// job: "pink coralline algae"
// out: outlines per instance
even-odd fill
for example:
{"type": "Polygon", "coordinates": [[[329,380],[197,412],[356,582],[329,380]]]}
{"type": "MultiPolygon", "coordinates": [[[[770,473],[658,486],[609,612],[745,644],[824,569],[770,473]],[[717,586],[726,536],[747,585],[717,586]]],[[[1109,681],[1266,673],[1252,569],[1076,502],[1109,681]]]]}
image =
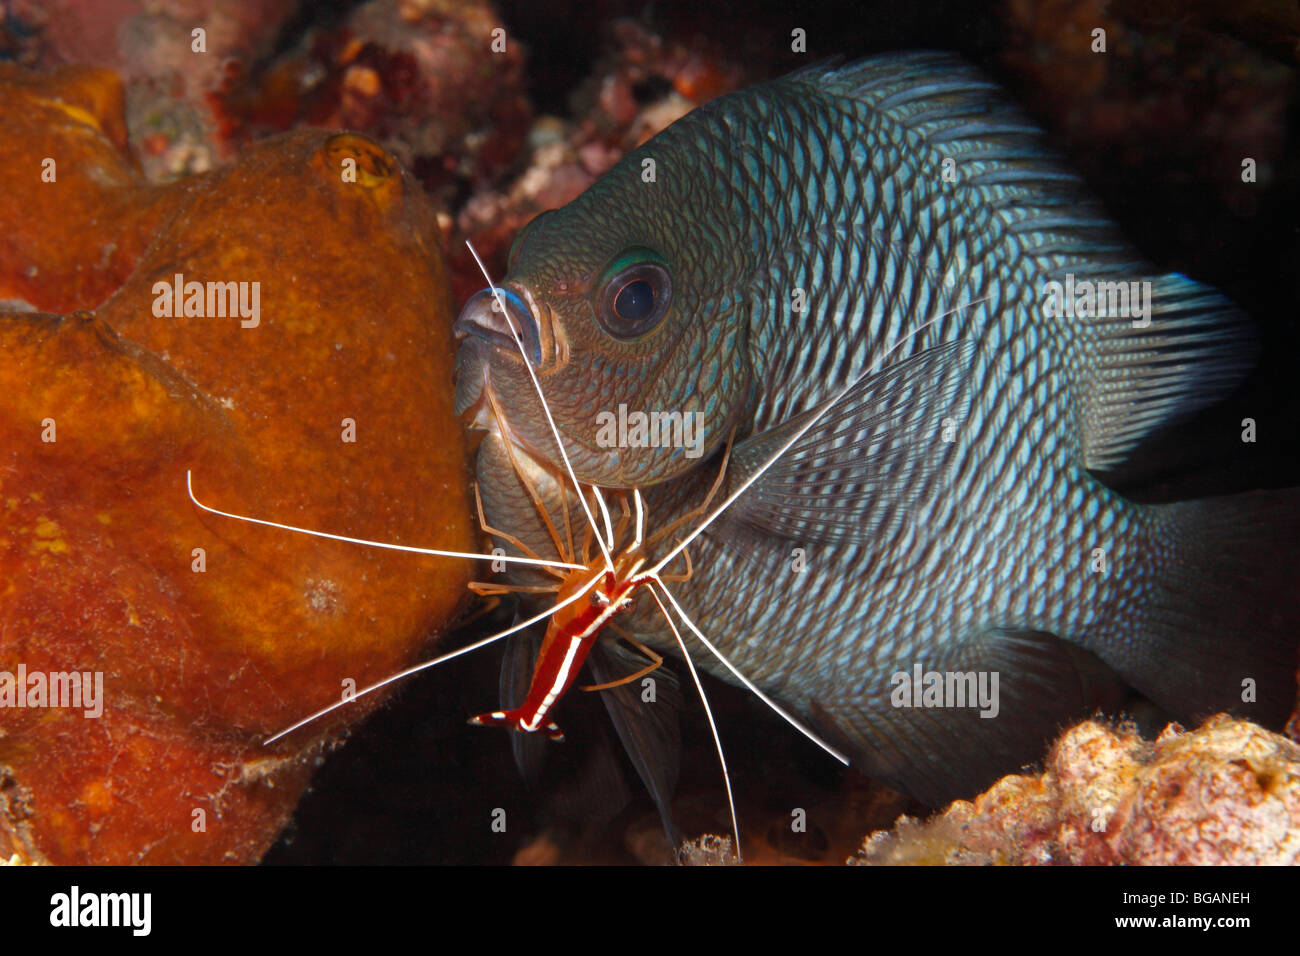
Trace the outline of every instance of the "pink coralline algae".
{"type": "Polygon", "coordinates": [[[1053,747],[1041,776],[1008,775],[972,802],[957,801],[926,823],[902,816],[892,830],[873,833],[850,863],[864,865],[1074,864],[1079,865],[1297,864],[1300,860],[1300,745],[1251,723],[1219,714],[1191,733],[1172,723],[1152,743],[1128,726],[1113,728],[1092,720],[1069,729],[1053,747]]]}

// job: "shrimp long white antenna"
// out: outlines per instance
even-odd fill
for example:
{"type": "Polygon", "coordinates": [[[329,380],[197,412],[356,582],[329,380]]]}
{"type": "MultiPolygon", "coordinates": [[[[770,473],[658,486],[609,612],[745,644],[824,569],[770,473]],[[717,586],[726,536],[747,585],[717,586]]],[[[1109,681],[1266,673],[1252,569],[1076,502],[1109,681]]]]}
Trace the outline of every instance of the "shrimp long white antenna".
{"type": "Polygon", "coordinates": [[[562,460],[605,560],[607,570],[612,573],[616,570],[609,549],[613,544],[612,539],[608,546],[602,537],[600,529],[582,491],[538,380],[527,355],[521,336],[500,294],[500,290],[490,277],[483,262],[468,238],[466,244],[489,286],[497,307],[511,331],[522,360],[538,396],[562,460]]]}
{"type": "Polygon", "coordinates": [[[667,622],[677,641],[696,687],[711,729],[720,763],[732,822],[736,857],[738,861],[742,860],[742,856],[737,816],[729,773],[718,730],[705,692],[696,669],[679,631],[654,588],[650,586],[649,591],[667,622]]]}
{"type": "Polygon", "coordinates": [[[592,577],[573,595],[531,618],[513,625],[505,630],[428,661],[417,664],[389,676],[358,691],[349,697],[319,710],[270,737],[262,743],[264,747],[323,716],[383,687],[407,677],[483,647],[548,618],[560,609],[584,597],[588,588],[600,579],[603,572],[592,577]]]}
{"type": "Polygon", "coordinates": [[[585,565],[532,558],[480,553],[451,551],[390,543],[352,537],[303,528],[216,509],[198,500],[193,491],[191,470],[186,469],[187,491],[191,501],[202,510],[221,517],[316,537],[372,547],[442,557],[476,559],[517,563],[572,570],[585,570],[585,565]]]}
{"type": "Polygon", "coordinates": [[[730,662],[702,632],[674,598],[662,579],[653,570],[645,574],[658,585],[678,615],[694,634],[704,645],[745,687],[756,695],[770,708],[806,737],[826,752],[846,766],[850,763],[849,759],[837,749],[822,739],[809,728],[774,701],[730,662]]]}
{"type": "Polygon", "coordinates": [[[862,380],[880,369],[886,359],[899,347],[942,319],[961,310],[989,299],[989,295],[962,304],[933,317],[900,338],[889,346],[874,363],[822,405],[812,417],[806,422],[766,461],[749,476],[716,508],[657,563],[646,574],[654,575],[659,572],[701,534],[774,465],[792,447],[862,380]]]}
{"type": "Polygon", "coordinates": [[[635,508],[635,535],[632,547],[634,550],[640,548],[643,542],[644,536],[644,507],[642,498],[639,489],[633,487],[633,496],[635,508]]]}
{"type": "Polygon", "coordinates": [[[593,484],[589,486],[592,490],[602,516],[607,537],[610,544],[612,547],[614,538],[610,515],[603,496],[600,491],[599,487],[593,484]]]}

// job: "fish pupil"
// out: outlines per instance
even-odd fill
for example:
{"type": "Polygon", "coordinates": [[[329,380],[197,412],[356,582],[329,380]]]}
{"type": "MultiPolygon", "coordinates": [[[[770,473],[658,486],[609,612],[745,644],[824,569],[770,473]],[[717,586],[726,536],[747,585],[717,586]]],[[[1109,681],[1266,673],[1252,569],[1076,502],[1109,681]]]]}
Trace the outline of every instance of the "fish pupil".
{"type": "Polygon", "coordinates": [[[599,286],[601,292],[595,307],[597,322],[613,337],[624,340],[634,339],[651,333],[668,317],[672,298],[672,282],[668,270],[656,254],[648,250],[633,248],[624,252],[607,270],[599,286]]]}
{"type": "Polygon", "coordinates": [[[627,283],[616,296],[614,306],[616,314],[621,318],[628,321],[638,321],[644,319],[653,311],[655,303],[654,289],[646,279],[638,279],[627,283]]]}

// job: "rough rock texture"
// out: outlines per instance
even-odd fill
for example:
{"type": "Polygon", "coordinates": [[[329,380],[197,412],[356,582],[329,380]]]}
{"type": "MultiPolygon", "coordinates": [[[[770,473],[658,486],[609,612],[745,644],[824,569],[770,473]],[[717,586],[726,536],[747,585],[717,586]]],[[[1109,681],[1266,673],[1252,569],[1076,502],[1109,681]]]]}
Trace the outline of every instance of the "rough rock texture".
{"type": "Polygon", "coordinates": [[[957,801],[927,823],[902,817],[892,830],[871,834],[850,864],[1068,864],[1099,865],[1256,864],[1293,865],[1300,862],[1300,745],[1251,723],[1219,714],[1191,733],[1172,723],[1151,743],[1127,727],[1114,729],[1090,720],[1067,731],[1055,745],[1040,776],[1008,775],[972,802],[957,801]]]}
{"type": "MultiPolygon", "coordinates": [[[[810,53],[793,55],[786,40],[788,10],[768,1],[759,16],[720,18],[710,5],[572,1],[525,4],[488,0],[377,0],[343,4],[269,0],[0,0],[0,58],[48,68],[66,62],[113,67],[125,77],[126,89],[91,71],[72,71],[32,82],[7,71],[0,103],[5,171],[36,169],[49,152],[41,131],[60,127],[57,190],[12,175],[0,202],[0,306],[66,313],[100,307],[130,276],[153,239],[191,199],[188,189],[148,188],[122,144],[134,147],[149,183],[205,169],[263,137],[302,125],[349,124],[411,162],[418,179],[442,204],[437,221],[456,261],[452,274],[458,302],[484,285],[461,241],[471,235],[497,275],[514,235],[534,214],[575,197],[626,150],[712,94],[831,55],[923,46],[963,49],[999,79],[1048,131],[1051,142],[1097,189],[1129,235],[1158,262],[1221,285],[1262,323],[1282,332],[1264,351],[1279,387],[1228,403],[1220,416],[1230,433],[1245,414],[1259,418],[1266,439],[1244,456],[1234,442],[1215,466],[1236,477],[1218,486],[1196,475],[1205,465],[1181,428],[1152,452],[1156,498],[1170,499],[1297,483],[1288,435],[1298,407],[1291,384],[1297,251],[1294,150],[1287,151],[1284,120],[1293,97],[1298,13],[1284,4],[1190,0],[1010,0],[977,19],[916,13],[905,3],[878,5],[885,15],[865,18],[847,3],[796,9],[793,22],[809,27],[810,53]],[[490,53],[491,28],[510,23],[505,54],[490,53]],[[1258,185],[1242,187],[1242,157],[1258,162],[1258,185]],[[1093,53],[1088,39],[1097,26],[1107,30],[1107,54],[1093,53]],[[206,29],[206,53],[192,49],[193,27],[206,29]],[[1195,490],[1166,484],[1190,473],[1195,490]]],[[[339,809],[293,847],[307,859],[334,859],[342,844],[364,847],[353,860],[415,859],[410,834],[440,810],[419,802],[428,793],[482,784],[485,764],[462,756],[454,774],[441,763],[426,781],[398,762],[376,789],[407,792],[410,826],[366,830],[352,798],[377,779],[365,757],[353,787],[323,798],[339,809]]],[[[782,794],[767,817],[743,805],[759,788],[740,788],[745,861],[842,860],[861,837],[905,811],[889,805],[871,822],[835,809],[850,805],[841,786],[823,799],[782,794]],[[790,806],[809,808],[809,831],[796,841],[787,822],[790,806]]],[[[103,327],[80,318],[51,340],[96,383],[142,375],[99,337],[103,327]]],[[[688,833],[725,832],[709,740],[693,781],[684,777],[683,792],[706,797],[709,814],[683,817],[688,833]]],[[[32,520],[0,519],[0,552],[19,528],[50,561],[69,553],[65,526],[42,512],[32,520]]],[[[626,835],[632,858],[660,862],[662,830],[653,810],[626,835]]],[[[319,515],[333,531],[361,528],[341,506],[319,515]]],[[[0,507],[7,503],[13,445],[5,430],[0,507]]],[[[931,828],[932,858],[944,859],[964,830],[949,838],[931,828]]],[[[307,216],[303,234],[338,235],[337,225],[307,216]]],[[[567,848],[546,859],[609,863],[609,856],[583,858],[567,848]]],[[[0,778],[0,795],[21,808],[24,794],[0,778]]],[[[252,472],[213,494],[267,482],[252,472]]],[[[429,503],[404,493],[378,510],[429,503]]],[[[505,745],[476,739],[462,755],[505,745]]],[[[217,761],[242,766],[239,744],[217,761]]],[[[398,557],[399,577],[425,565],[398,557]]],[[[225,787],[228,775],[200,780],[199,788],[225,787]]],[[[784,780],[792,760],[769,758],[784,780]]],[[[379,306],[405,305],[377,288],[379,306]]],[[[1300,742],[1300,710],[1287,731],[1300,742]]],[[[387,737],[372,751],[398,750],[387,737]]],[[[180,761],[209,759],[201,748],[180,761]]],[[[495,781],[515,780],[507,764],[495,781]]],[[[177,730],[176,752],[190,744],[177,730]]]]}
{"type": "Polygon", "coordinates": [[[238,523],[199,511],[186,496],[187,468],[200,499],[222,509],[359,537],[459,550],[475,547],[462,434],[452,414],[450,308],[431,209],[391,156],[362,136],[308,130],[256,144],[234,166],[164,187],[147,186],[120,148],[121,89],[109,74],[72,73],[41,82],[7,72],[0,76],[0,163],[14,178],[0,203],[0,295],[11,310],[0,314],[0,723],[0,857],[59,863],[256,861],[287,820],[323,745],[378,703],[378,694],[268,748],[265,736],[338,699],[350,680],[359,688],[405,665],[459,613],[470,564],[369,549],[238,523]],[[93,717],[14,683],[20,675],[75,672],[103,682],[102,713],[93,717]],[[163,305],[179,274],[185,283],[242,283],[252,314],[219,314],[210,289],[169,318],[163,305]],[[40,156],[57,160],[56,180],[43,182],[40,156]]]}
{"type": "Polygon", "coordinates": [[[1077,170],[1110,192],[1134,182],[1148,184],[1124,224],[1136,242],[1158,241],[1169,226],[1164,218],[1147,211],[1169,203],[1186,204],[1189,223],[1182,224],[1185,241],[1194,246],[1186,255],[1202,276],[1231,278],[1247,267],[1262,221],[1256,221],[1256,206],[1293,163],[1286,136],[1295,72],[1259,50],[1287,46],[1287,36],[1295,36],[1300,12],[1252,0],[1231,4],[1194,2],[1159,0],[1009,0],[1005,7],[1008,43],[1002,55],[1005,66],[1026,80],[1019,92],[1027,107],[1050,120],[1059,148],[1077,170]],[[1251,188],[1243,188],[1242,163],[1249,158],[1256,166],[1251,188]],[[1260,47],[1237,38],[1270,34],[1273,42],[1260,47]],[[1093,49],[1104,40],[1105,53],[1093,49]]]}
{"type": "Polygon", "coordinates": [[[223,0],[12,0],[7,5],[7,37],[18,40],[11,54],[21,64],[49,69],[69,64],[112,69],[125,79],[127,90],[128,120],[147,175],[156,180],[206,170],[228,155],[212,107],[213,97],[240,67],[269,55],[278,32],[294,12],[297,0],[257,0],[253,2],[227,2],[223,0]]]}
{"type": "Polygon", "coordinates": [[[609,26],[602,56],[572,98],[576,116],[569,122],[554,116],[538,117],[527,138],[526,169],[503,189],[489,178],[482,176],[448,232],[448,255],[457,299],[466,298],[482,286],[481,277],[463,242],[470,237],[491,271],[501,274],[513,237],[539,213],[562,206],[574,199],[626,154],[701,104],[745,85],[751,75],[718,45],[671,40],[630,19],[618,19],[609,26]]]}
{"type": "Polygon", "coordinates": [[[706,834],[696,839],[685,842],[678,851],[679,861],[685,866],[723,866],[738,865],[739,862],[734,854],[733,841],[728,837],[706,834]]]}
{"type": "Polygon", "coordinates": [[[129,126],[147,177],[156,181],[209,169],[250,141],[307,124],[361,132],[373,137],[435,191],[464,172],[498,174],[512,163],[532,113],[523,91],[524,44],[506,35],[499,53],[490,47],[502,23],[488,0],[373,0],[352,6],[334,3],[322,9],[290,0],[15,0],[8,11],[0,5],[0,56],[45,69],[70,64],[114,69],[126,82],[129,126]]]}
{"type": "Polygon", "coordinates": [[[488,0],[370,0],[353,8],[338,22],[321,22],[265,69],[234,71],[215,100],[224,138],[240,142],[305,123],[362,132],[377,139],[403,163],[440,203],[453,200],[463,181],[499,177],[514,164],[533,112],[524,92],[524,45],[508,32],[488,0]]]}

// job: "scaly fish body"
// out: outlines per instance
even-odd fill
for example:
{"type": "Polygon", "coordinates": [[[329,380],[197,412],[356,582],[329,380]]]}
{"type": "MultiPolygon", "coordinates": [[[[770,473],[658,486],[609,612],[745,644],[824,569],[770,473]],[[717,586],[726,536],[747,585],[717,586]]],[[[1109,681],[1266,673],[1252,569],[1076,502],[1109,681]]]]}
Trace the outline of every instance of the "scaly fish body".
{"type": "MultiPolygon", "coordinates": [[[[885,56],[843,69],[814,69],[708,103],[638,149],[570,205],[536,219],[518,238],[503,289],[579,479],[611,488],[642,487],[655,523],[667,523],[702,500],[733,427],[737,436],[726,488],[738,488],[807,414],[903,344],[691,547],[697,573],[673,590],[694,621],[744,673],[848,750],[867,771],[934,803],[964,793],[1041,754],[1042,741],[1073,716],[1111,698],[1106,667],[1179,717],[1232,709],[1272,724],[1293,704],[1297,610],[1281,557],[1295,544],[1295,496],[1281,491],[1165,506],[1134,505],[1096,479],[1155,428],[1224,396],[1252,364],[1247,321],[1224,297],[1177,274],[1155,275],[1040,144],[1040,135],[976,72],[947,54],[885,56]],[[618,408],[673,412],[705,423],[700,449],[607,444],[600,425],[618,408]],[[994,701],[927,701],[918,673],[997,675],[994,701]],[[1063,295],[1090,282],[1123,283],[1134,295],[1126,315],[1081,315],[1063,295]]],[[[552,437],[503,318],[480,292],[459,318],[458,407],[491,432],[477,467],[489,521],[548,553],[549,539],[502,450],[506,439],[523,451],[553,513],[564,490],[552,437]],[[490,390],[508,423],[493,422],[484,397],[490,390]]],[[[649,645],[672,650],[675,642],[654,605],[644,601],[624,626],[649,645]]],[[[728,674],[695,644],[695,662],[727,680],[728,674]]]]}

